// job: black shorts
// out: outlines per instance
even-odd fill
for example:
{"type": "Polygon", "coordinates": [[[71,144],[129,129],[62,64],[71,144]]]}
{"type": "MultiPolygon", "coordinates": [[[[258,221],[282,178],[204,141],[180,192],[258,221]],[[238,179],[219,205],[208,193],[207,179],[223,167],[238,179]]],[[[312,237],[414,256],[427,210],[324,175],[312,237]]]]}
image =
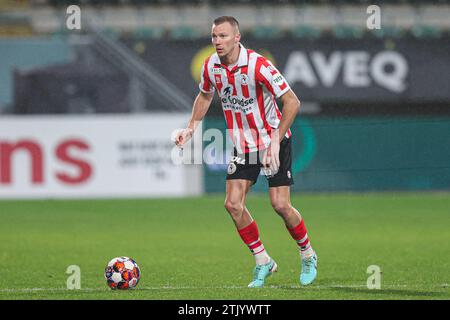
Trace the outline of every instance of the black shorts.
{"type": "MultiPolygon", "coordinates": [[[[255,152],[243,154],[238,154],[236,149],[234,149],[232,158],[228,166],[227,175],[226,179],[229,180],[238,179],[251,180],[255,184],[263,167],[261,161],[263,155],[259,152],[255,152]]],[[[280,162],[280,167],[277,173],[273,176],[269,169],[263,169],[263,173],[265,174],[269,184],[269,187],[288,186],[294,184],[291,167],[292,166],[291,145],[291,139],[284,137],[280,144],[280,152],[279,156],[280,162]]]]}

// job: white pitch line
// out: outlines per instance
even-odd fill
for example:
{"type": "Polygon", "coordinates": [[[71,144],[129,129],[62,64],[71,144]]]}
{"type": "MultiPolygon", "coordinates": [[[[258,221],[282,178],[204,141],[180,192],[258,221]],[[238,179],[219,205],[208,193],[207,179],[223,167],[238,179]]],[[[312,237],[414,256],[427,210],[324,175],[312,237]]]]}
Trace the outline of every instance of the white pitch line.
{"type": "MultiPolygon", "coordinates": [[[[4,289],[0,289],[0,293],[26,293],[49,292],[107,292],[112,291],[108,288],[84,288],[71,290],[64,288],[6,288],[4,289]]],[[[157,287],[140,287],[129,290],[132,291],[159,290],[197,290],[220,289],[246,289],[246,286],[214,286],[210,287],[192,286],[161,286],[157,287]]],[[[345,288],[367,288],[367,286],[358,284],[348,285],[334,284],[336,285],[312,285],[307,287],[303,287],[299,285],[287,286],[266,285],[265,289],[296,289],[307,290],[322,289],[345,288]]],[[[421,288],[421,285],[405,285],[400,284],[396,285],[382,285],[381,289],[410,288],[410,289],[421,288]]],[[[443,289],[448,288],[448,284],[441,284],[443,285],[433,286],[434,289],[443,289]]]]}

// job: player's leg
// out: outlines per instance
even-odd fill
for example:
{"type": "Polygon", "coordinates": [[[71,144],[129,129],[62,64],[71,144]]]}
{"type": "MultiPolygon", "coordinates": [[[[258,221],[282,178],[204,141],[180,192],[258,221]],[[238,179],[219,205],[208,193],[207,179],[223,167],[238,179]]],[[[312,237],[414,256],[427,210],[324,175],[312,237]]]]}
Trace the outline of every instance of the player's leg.
{"type": "Polygon", "coordinates": [[[269,193],[272,206],[276,212],[283,220],[289,232],[298,245],[300,252],[302,258],[310,258],[314,253],[314,251],[309,240],[304,220],[296,208],[293,207],[290,200],[290,187],[286,186],[281,186],[279,187],[273,187],[269,188],[269,193]]]}
{"type": "Polygon", "coordinates": [[[283,220],[288,230],[292,237],[296,242],[300,252],[302,263],[302,269],[300,279],[301,284],[307,285],[313,282],[317,276],[317,256],[311,245],[306,228],[305,223],[298,210],[293,207],[290,200],[290,186],[279,186],[277,187],[270,187],[269,192],[271,203],[274,209],[283,220]]]}
{"type": "Polygon", "coordinates": [[[280,217],[284,220],[285,224],[288,229],[292,228],[296,226],[301,222],[302,218],[300,214],[292,205],[290,199],[290,186],[281,186],[277,187],[269,187],[269,193],[271,204],[273,208],[280,217]]]}
{"type": "Polygon", "coordinates": [[[231,179],[226,181],[226,193],[225,208],[229,213],[237,229],[239,235],[245,244],[247,245],[255,259],[256,265],[253,272],[253,279],[249,286],[253,288],[262,287],[264,284],[266,278],[276,271],[277,267],[276,263],[269,256],[260,238],[258,227],[255,220],[254,221],[245,205],[245,201],[246,195],[254,181],[242,179],[231,179]]]}
{"type": "Polygon", "coordinates": [[[302,271],[300,277],[300,282],[304,285],[312,283],[317,275],[317,256],[312,247],[308,237],[306,227],[301,215],[292,205],[290,199],[290,187],[293,183],[291,168],[292,159],[291,154],[291,139],[284,138],[280,144],[280,166],[279,170],[275,175],[268,178],[269,182],[269,192],[271,203],[274,209],[280,216],[283,220],[289,232],[298,245],[302,261],[302,271]]]}
{"type": "Polygon", "coordinates": [[[226,180],[226,190],[225,207],[232,219],[235,225],[238,230],[243,228],[251,224],[253,220],[249,212],[245,206],[245,201],[246,195],[250,188],[252,181],[248,180],[240,179],[236,179],[232,180],[226,180]]]}

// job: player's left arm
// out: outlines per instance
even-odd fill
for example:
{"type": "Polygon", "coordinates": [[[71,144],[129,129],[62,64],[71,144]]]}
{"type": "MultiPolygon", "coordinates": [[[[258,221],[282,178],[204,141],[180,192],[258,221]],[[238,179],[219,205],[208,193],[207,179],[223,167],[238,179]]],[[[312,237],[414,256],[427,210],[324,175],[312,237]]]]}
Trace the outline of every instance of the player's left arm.
{"type": "Polygon", "coordinates": [[[286,133],[291,126],[294,121],[296,116],[300,109],[300,105],[301,105],[300,101],[294,92],[290,88],[286,93],[281,96],[281,101],[283,106],[282,111],[282,117],[279,124],[278,131],[279,138],[278,140],[280,143],[286,133]]]}
{"type": "Polygon", "coordinates": [[[271,62],[261,57],[259,60],[259,68],[257,68],[255,75],[257,80],[269,90],[276,98],[280,98],[283,104],[282,115],[278,128],[273,130],[271,136],[271,142],[269,147],[265,153],[262,162],[265,167],[270,167],[274,172],[278,171],[280,165],[279,154],[281,141],[292,124],[300,108],[300,101],[290,87],[285,79],[277,69],[273,65],[271,62]]]}
{"type": "Polygon", "coordinates": [[[296,95],[292,90],[283,76],[274,66],[270,61],[263,57],[259,57],[257,61],[257,67],[255,71],[255,77],[258,83],[262,85],[275,97],[281,99],[283,106],[281,120],[277,129],[272,131],[273,134],[271,140],[276,140],[281,141],[292,124],[300,108],[300,102],[296,95]]]}

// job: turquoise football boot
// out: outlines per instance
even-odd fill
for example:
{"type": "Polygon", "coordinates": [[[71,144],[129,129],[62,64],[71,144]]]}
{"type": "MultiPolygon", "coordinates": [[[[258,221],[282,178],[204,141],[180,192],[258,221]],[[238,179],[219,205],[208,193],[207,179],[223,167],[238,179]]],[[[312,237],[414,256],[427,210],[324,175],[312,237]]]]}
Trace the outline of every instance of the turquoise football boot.
{"type": "Polygon", "coordinates": [[[264,286],[265,280],[268,277],[273,273],[277,271],[277,266],[276,262],[272,259],[270,259],[269,263],[262,265],[256,265],[254,269],[253,276],[253,281],[247,286],[250,288],[260,288],[264,286]]]}
{"type": "Polygon", "coordinates": [[[315,252],[314,253],[311,257],[310,257],[306,259],[302,259],[302,270],[300,276],[300,283],[305,286],[310,284],[316,279],[317,275],[317,266],[318,258],[315,252]]]}

